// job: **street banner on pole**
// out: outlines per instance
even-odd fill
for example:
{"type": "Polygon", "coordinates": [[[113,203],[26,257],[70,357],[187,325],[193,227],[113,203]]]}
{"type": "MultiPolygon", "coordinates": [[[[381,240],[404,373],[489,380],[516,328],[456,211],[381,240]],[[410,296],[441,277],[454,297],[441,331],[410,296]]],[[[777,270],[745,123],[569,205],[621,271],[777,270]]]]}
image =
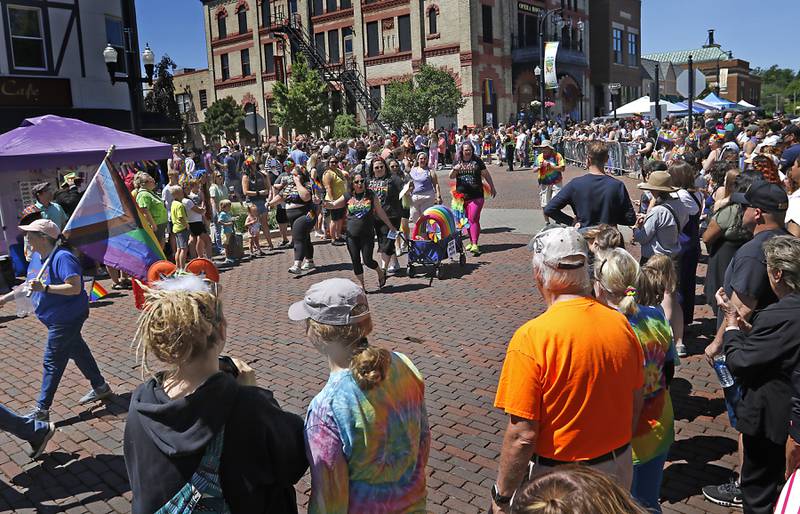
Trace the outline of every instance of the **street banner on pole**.
{"type": "Polygon", "coordinates": [[[719,83],[718,85],[720,93],[727,93],[728,87],[727,88],[728,83],[728,79],[729,69],[727,68],[721,68],[719,75],[719,83]]]}
{"type": "Polygon", "coordinates": [[[544,71],[545,89],[558,89],[558,82],[556,74],[556,56],[559,44],[558,40],[553,42],[546,42],[545,46],[544,67],[544,71]]]}

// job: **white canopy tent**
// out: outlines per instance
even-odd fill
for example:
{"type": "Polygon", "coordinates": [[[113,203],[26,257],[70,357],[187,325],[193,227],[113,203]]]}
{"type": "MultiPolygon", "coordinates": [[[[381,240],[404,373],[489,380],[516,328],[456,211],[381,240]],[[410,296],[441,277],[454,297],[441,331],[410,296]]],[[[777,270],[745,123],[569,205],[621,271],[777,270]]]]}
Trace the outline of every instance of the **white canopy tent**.
{"type": "MultiPolygon", "coordinates": [[[[634,114],[650,115],[651,117],[655,117],[655,101],[651,101],[650,96],[645,96],[617,108],[615,113],[619,116],[636,115],[634,114]]],[[[662,113],[677,112],[684,111],[685,109],[677,105],[665,100],[660,100],[660,102],[662,113]]]]}

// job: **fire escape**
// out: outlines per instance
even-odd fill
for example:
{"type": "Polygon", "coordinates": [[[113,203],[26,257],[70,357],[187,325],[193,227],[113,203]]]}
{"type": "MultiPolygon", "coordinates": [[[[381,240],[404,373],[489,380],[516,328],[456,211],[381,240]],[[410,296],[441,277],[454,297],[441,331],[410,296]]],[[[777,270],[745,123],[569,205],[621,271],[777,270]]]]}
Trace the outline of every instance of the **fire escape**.
{"type": "Polygon", "coordinates": [[[310,67],[318,71],[322,79],[334,88],[336,84],[340,84],[348,98],[364,109],[367,117],[367,123],[383,135],[388,134],[392,129],[379,118],[380,106],[371,96],[367,87],[365,78],[359,69],[356,61],[352,57],[344,59],[343,63],[329,63],[326,52],[316,46],[310,34],[303,28],[299,14],[295,13],[287,16],[279,12],[272,15],[269,31],[275,33],[285,35],[291,45],[292,52],[299,51],[304,55],[310,67]]]}

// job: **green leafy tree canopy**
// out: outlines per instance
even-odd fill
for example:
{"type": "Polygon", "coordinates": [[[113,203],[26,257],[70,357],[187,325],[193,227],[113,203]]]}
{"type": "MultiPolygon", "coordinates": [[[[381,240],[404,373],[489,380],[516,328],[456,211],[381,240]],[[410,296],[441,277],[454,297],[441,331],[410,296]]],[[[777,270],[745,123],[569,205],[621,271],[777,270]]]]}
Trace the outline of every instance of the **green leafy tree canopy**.
{"type": "Polygon", "coordinates": [[[213,103],[206,109],[205,120],[201,126],[201,132],[208,138],[215,138],[220,136],[224,136],[229,139],[234,139],[237,131],[242,125],[244,118],[244,109],[230,96],[218,100],[213,103]]]}
{"type": "Polygon", "coordinates": [[[757,68],[753,73],[761,78],[762,82],[761,91],[761,102],[767,113],[770,114],[777,110],[789,112],[795,112],[800,105],[797,99],[800,95],[800,71],[795,72],[794,70],[787,68],[781,68],[776,65],[773,65],[767,69],[757,68]]]}
{"type": "Polygon", "coordinates": [[[363,127],[358,126],[354,116],[350,114],[340,114],[335,118],[331,135],[331,136],[337,139],[347,139],[356,137],[364,131],[363,127]]]}
{"type": "Polygon", "coordinates": [[[145,111],[160,113],[170,119],[176,121],[180,120],[180,115],[175,97],[175,90],[173,80],[173,72],[177,66],[173,60],[165,54],[155,67],[155,77],[152,88],[147,94],[144,101],[145,111]]]}
{"type": "Polygon", "coordinates": [[[466,100],[463,96],[453,77],[446,69],[424,64],[420,68],[412,81],[397,83],[388,87],[381,111],[381,117],[389,124],[396,128],[406,125],[417,128],[427,124],[429,120],[437,116],[455,116],[460,108],[466,104],[466,100]]]}
{"type": "Polygon", "coordinates": [[[330,125],[331,119],[328,96],[328,86],[322,79],[317,71],[310,68],[304,57],[298,56],[291,69],[291,74],[288,85],[278,82],[273,87],[273,92],[275,104],[274,119],[278,125],[289,127],[294,129],[301,134],[309,134],[320,131],[324,127],[330,125]]]}

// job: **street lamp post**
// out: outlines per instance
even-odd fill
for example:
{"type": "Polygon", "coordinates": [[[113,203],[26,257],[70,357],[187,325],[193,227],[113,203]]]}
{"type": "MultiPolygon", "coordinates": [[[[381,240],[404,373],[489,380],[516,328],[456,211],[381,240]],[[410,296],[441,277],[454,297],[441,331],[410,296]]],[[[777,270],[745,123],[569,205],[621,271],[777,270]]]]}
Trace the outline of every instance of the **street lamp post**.
{"type": "MultiPolygon", "coordinates": [[[[538,38],[540,62],[541,68],[540,73],[544,73],[544,29],[547,18],[553,14],[559,14],[562,10],[560,7],[555,9],[551,9],[545,10],[544,14],[538,18],[538,38]]],[[[540,96],[541,104],[541,117],[542,121],[546,121],[545,114],[545,84],[542,76],[539,81],[540,96]]]]}
{"type": "Polygon", "coordinates": [[[539,87],[539,93],[540,115],[543,121],[544,119],[544,99],[543,95],[544,89],[541,74],[542,76],[542,71],[541,67],[537,65],[534,69],[534,75],[536,76],[537,84],[539,87]]]}
{"type": "Polygon", "coordinates": [[[608,83],[608,89],[610,93],[612,105],[613,114],[615,123],[617,120],[617,115],[616,96],[622,88],[621,84],[617,83],[608,83]]]}
{"type": "Polygon", "coordinates": [[[152,85],[155,63],[155,55],[147,44],[141,55],[141,62],[144,66],[146,75],[143,79],[138,58],[138,34],[136,30],[136,21],[135,4],[133,0],[122,0],[124,49],[122,57],[125,59],[127,75],[124,79],[116,76],[119,56],[117,50],[110,44],[101,52],[107,68],[112,85],[119,81],[125,82],[128,86],[131,109],[131,129],[134,134],[140,133],[140,118],[141,104],[143,95],[142,84],[152,85]]]}

